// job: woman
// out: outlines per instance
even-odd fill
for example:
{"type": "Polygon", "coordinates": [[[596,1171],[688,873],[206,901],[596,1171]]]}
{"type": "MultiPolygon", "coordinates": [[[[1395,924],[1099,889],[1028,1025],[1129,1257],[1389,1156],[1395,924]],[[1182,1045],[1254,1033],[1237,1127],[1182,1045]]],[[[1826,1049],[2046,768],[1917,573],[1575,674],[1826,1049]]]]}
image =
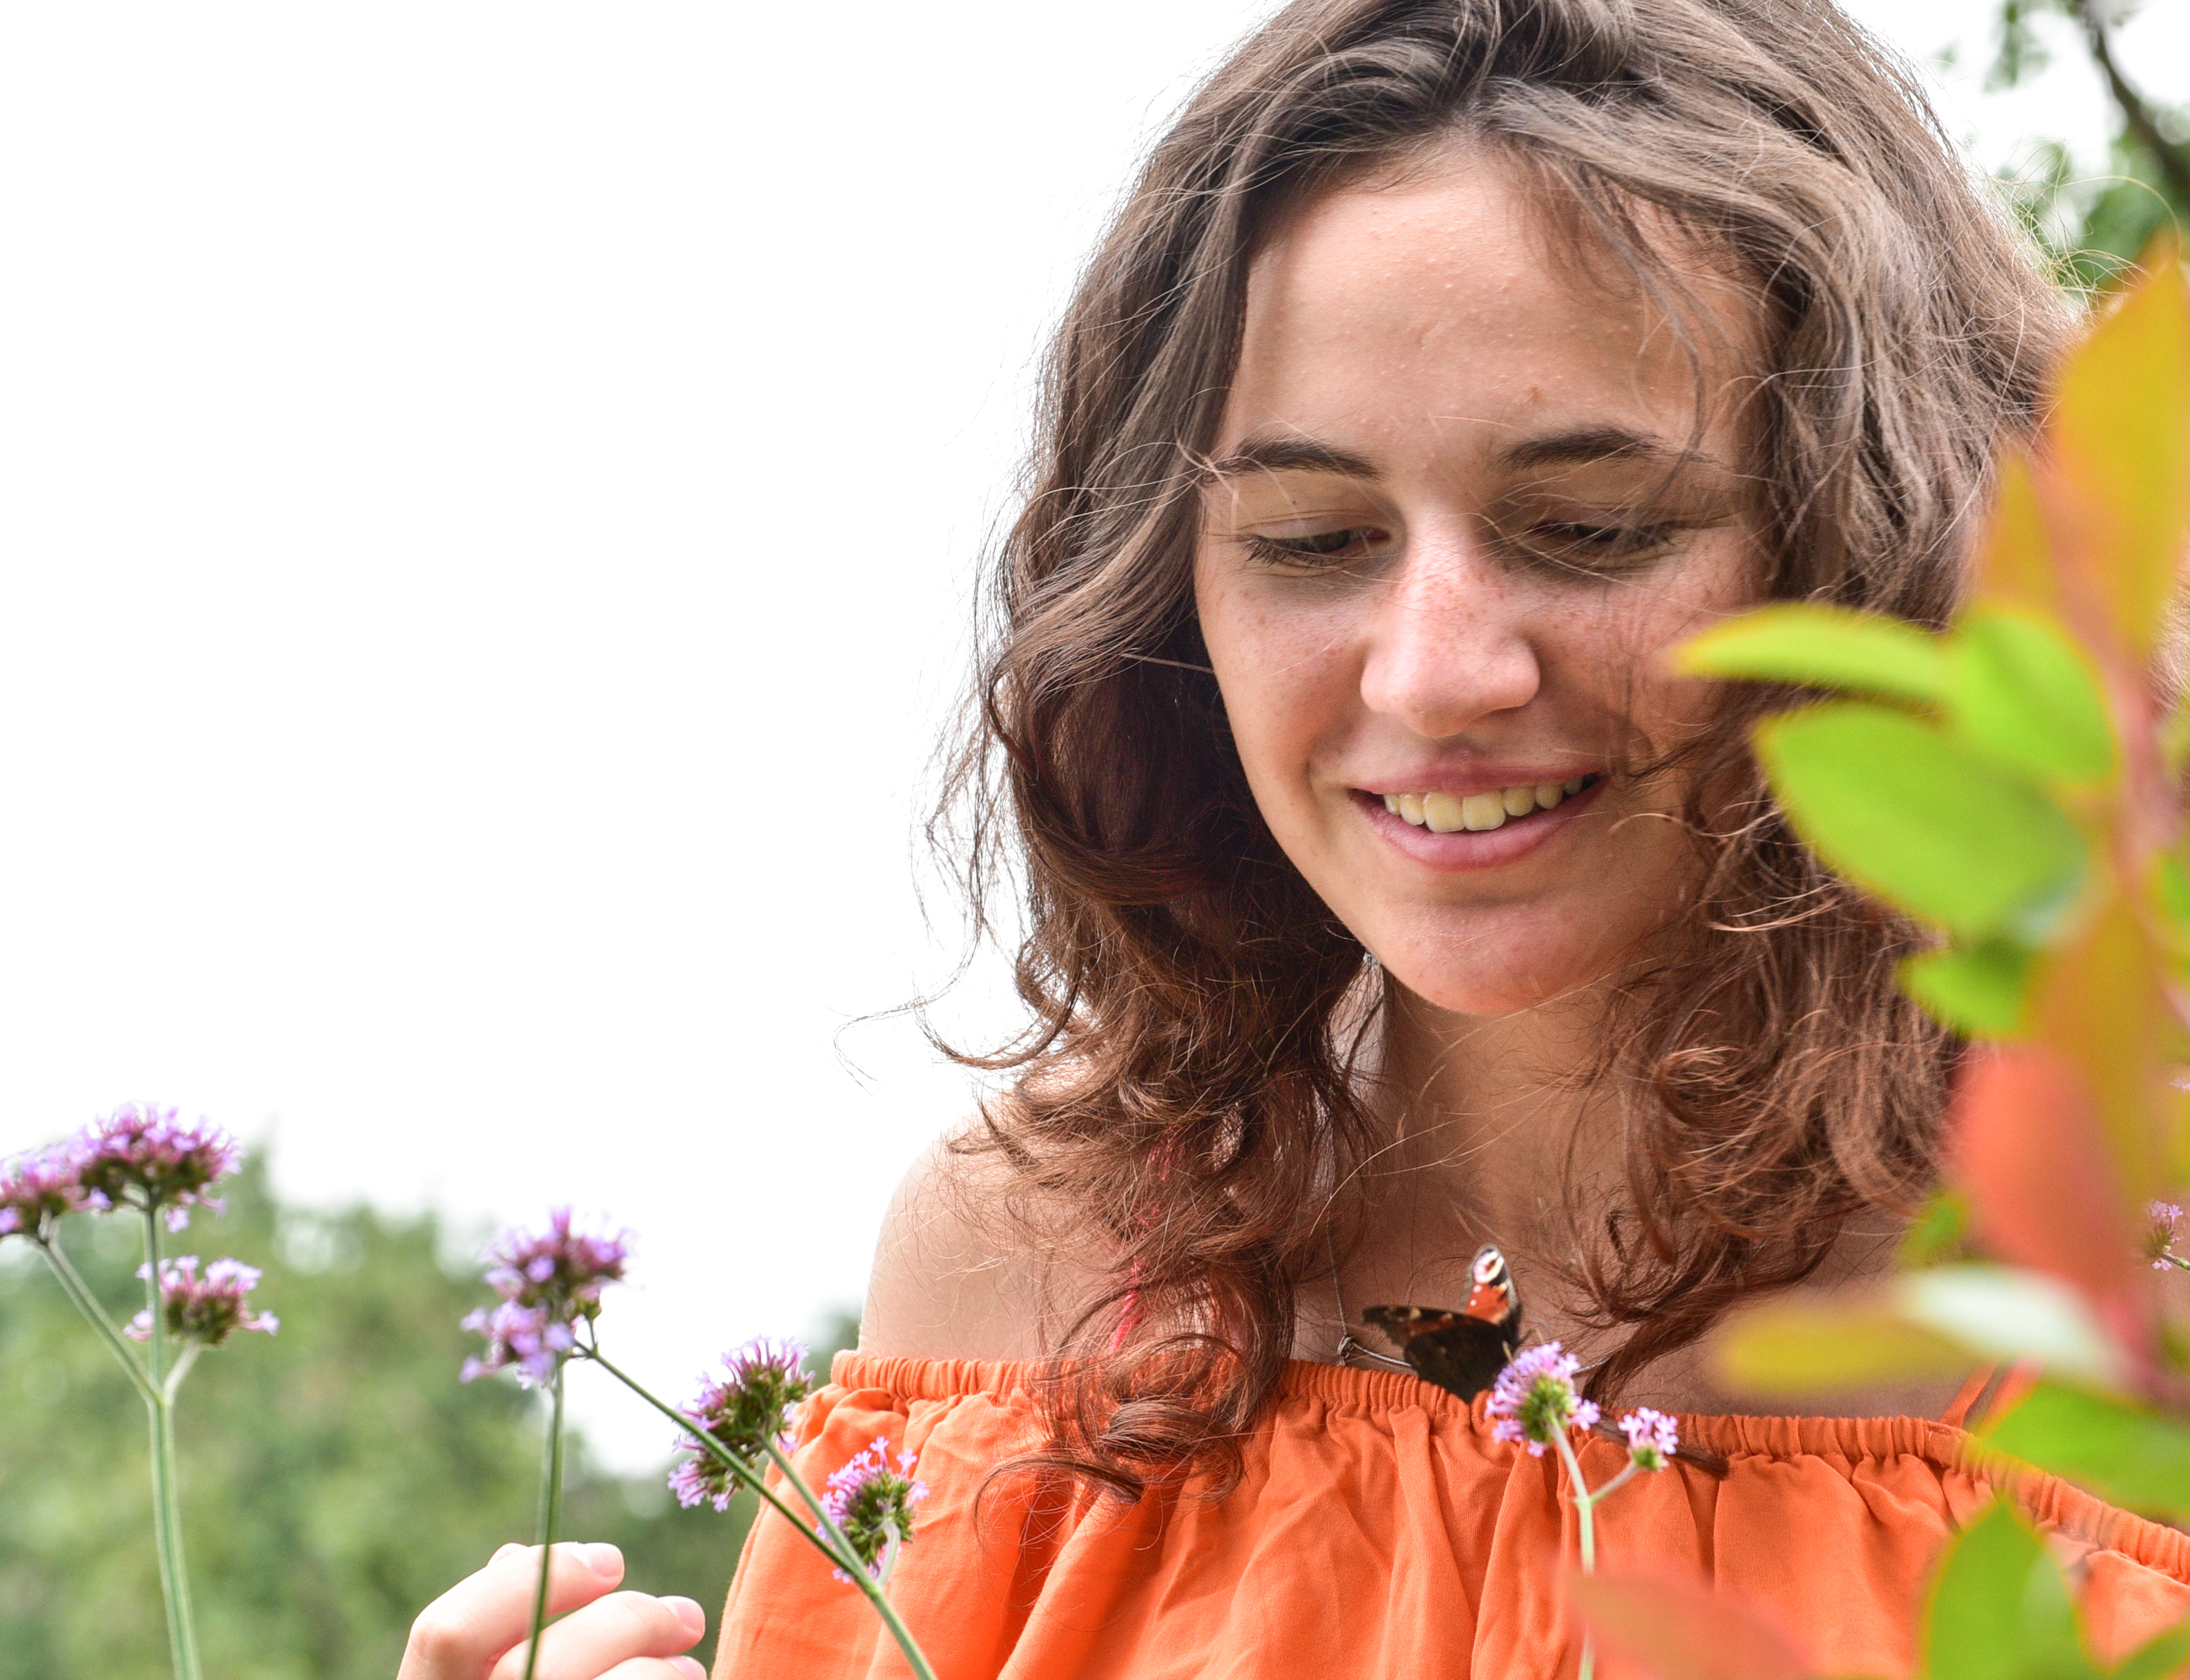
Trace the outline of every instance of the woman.
{"type": "MultiPolygon", "coordinates": [[[[1555,1580],[1572,1541],[1556,1464],[1493,1439],[1484,1416],[1353,1338],[1369,1304],[1457,1305],[1478,1244],[1509,1257],[1532,1331],[1575,1352],[1596,1398],[1682,1413],[1683,1438],[1728,1460],[1722,1480],[1681,1463],[1604,1507],[1603,1554],[1713,1576],[1796,1628],[1823,1671],[1902,1671],[1928,1561],[1989,1489],[1963,1461],[1953,1387],[1825,1397],[1791,1416],[1749,1418],[1713,1386],[1698,1339],[1736,1299],[1796,1282],[1875,1274],[1931,1179],[1950,1042],[1896,992],[1892,971],[1916,938],[1820,872],[1770,805],[1743,746],[1749,699],[1671,674],[1670,645],[1762,599],[1822,598],[1936,625],[1951,610],[1998,450],[2030,426],[2065,315],[1891,60],[1822,0],[1301,0],[1240,47],[1162,141],[1066,317],[1052,362],[1035,489],[1001,557],[976,734],[957,769],[976,907],[1024,883],[1018,986],[1033,1017],[995,1099],[910,1178],[882,1234],[861,1340],[804,1421],[806,1463],[822,1474],[878,1434],[914,1450],[933,1491],[893,1593],[942,1675],[1540,1675],[1573,1666],[1555,1580]]],[[[898,1672],[869,1612],[776,1520],[757,1525],[724,1615],[718,1676],[898,1672]]],[[[2122,1644],[2190,1606],[2184,1540],[2045,1482],[2023,1496],[2083,1557],[2099,1638],[2122,1644]]],[[[525,1559],[514,1552],[429,1612],[410,1680],[483,1673],[523,1623],[525,1559]]],[[[690,1636],[658,1602],[617,1597],[565,1623],[549,1677],[661,1675],[690,1636]]]]}

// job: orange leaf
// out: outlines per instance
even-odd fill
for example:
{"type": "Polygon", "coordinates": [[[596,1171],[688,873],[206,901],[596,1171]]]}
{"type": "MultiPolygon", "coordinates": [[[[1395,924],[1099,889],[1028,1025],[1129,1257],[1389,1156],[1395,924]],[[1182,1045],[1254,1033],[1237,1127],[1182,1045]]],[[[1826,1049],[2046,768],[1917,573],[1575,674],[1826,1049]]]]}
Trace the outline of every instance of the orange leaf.
{"type": "Polygon", "coordinates": [[[1978,599],[1994,604],[2033,608],[2058,616],[2062,609],[2060,589],[2051,557],[2051,548],[2028,457],[2017,452],[2003,459],[1990,526],[1979,557],[1976,594],[1978,599]]]}
{"type": "Polygon", "coordinates": [[[1758,1611],[1693,1580],[1658,1573],[1629,1572],[1589,1575],[1570,1572],[1563,1579],[1568,1602],[1607,1654],[1628,1663],[1660,1680],[1799,1680],[1809,1669],[1790,1637],[1758,1611]]]}
{"type": "Polygon", "coordinates": [[[2154,245],[2147,270],[2106,313],[2063,368],[2044,446],[2062,514],[2074,528],[2068,548],[2088,564],[2121,648],[2136,661],[2149,655],[2176,583],[2190,525],[2190,292],[2172,247],[2154,245]]]}
{"type": "Polygon", "coordinates": [[[1958,1078],[1949,1122],[1953,1178],[1969,1197],[1974,1230],[1994,1257],[2059,1277],[2096,1300],[2114,1299],[2128,1280],[2136,1233],[2090,1084],[2069,1059],[2051,1047],[2018,1043],[1974,1052],[1958,1078]]]}
{"type": "Polygon", "coordinates": [[[2068,947],[2044,957],[2033,991],[2033,1037],[2059,1053],[2079,1070],[2113,1155],[2115,1178],[2125,1209],[2133,1209],[2165,1187],[2170,1146],[2167,1080],[2177,1055],[2176,1034],[2169,1019],[2167,957],[2132,905],[2116,894],[2068,947]]]}

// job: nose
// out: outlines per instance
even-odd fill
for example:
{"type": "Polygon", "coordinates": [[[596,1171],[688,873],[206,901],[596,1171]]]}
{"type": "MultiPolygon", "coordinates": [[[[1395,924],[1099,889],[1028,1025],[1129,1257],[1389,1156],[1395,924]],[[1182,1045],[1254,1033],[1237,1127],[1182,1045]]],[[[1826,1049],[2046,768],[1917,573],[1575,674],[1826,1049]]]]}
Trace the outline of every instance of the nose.
{"type": "Polygon", "coordinates": [[[1393,718],[1419,735],[1438,741],[1456,736],[1489,717],[1523,707],[1541,689],[1542,671],[1514,585],[1465,532],[1429,536],[1415,534],[1372,625],[1361,679],[1364,700],[1370,711],[1393,718]]]}

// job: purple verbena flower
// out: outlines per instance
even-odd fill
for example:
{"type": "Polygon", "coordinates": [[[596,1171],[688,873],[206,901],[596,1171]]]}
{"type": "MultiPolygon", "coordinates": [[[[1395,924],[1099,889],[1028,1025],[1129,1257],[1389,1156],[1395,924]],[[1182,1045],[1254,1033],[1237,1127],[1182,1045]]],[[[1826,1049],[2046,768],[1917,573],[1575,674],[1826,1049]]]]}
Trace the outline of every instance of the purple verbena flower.
{"type": "Polygon", "coordinates": [[[2148,1260],[2154,1269],[2168,1270],[2174,1263],[2171,1251],[2185,1212],[2180,1206],[2154,1200],[2147,1206],[2150,1223],[2140,1250],[2142,1257],[2148,1260]]]}
{"type": "Polygon", "coordinates": [[[485,1358],[468,1357],[459,1375],[467,1382],[507,1368],[513,1371],[521,1387],[545,1385],[553,1376],[559,1359],[576,1345],[570,1321],[556,1317],[547,1305],[525,1307],[507,1300],[491,1309],[478,1308],[461,1320],[461,1328],[483,1334],[489,1343],[485,1358]]]}
{"type": "Polygon", "coordinates": [[[1495,1421],[1493,1433],[1496,1439],[1526,1443],[1530,1456],[1540,1456],[1566,1428],[1592,1429],[1601,1415],[1595,1403],[1578,1398],[1573,1380],[1579,1370],[1578,1360],[1564,1353],[1559,1342],[1549,1342],[1523,1350],[1497,1375],[1485,1409],[1495,1421]]]}
{"type": "Polygon", "coordinates": [[[110,1205],[106,1197],[82,1183],[82,1148],[79,1139],[32,1153],[0,1169],[0,1236],[20,1234],[40,1242],[48,1239],[54,1221],[66,1214],[81,1211],[103,1211],[110,1205]]]}
{"type": "Polygon", "coordinates": [[[109,1205],[166,1210],[168,1229],[177,1232],[187,1227],[190,1206],[201,1205],[219,1214],[226,1204],[205,1192],[241,1164],[244,1149],[229,1132],[201,1119],[192,1126],[178,1123],[175,1110],[128,1104],[87,1128],[77,1138],[82,1185],[105,1198],[109,1205]]]}
{"type": "MultiPolygon", "coordinates": [[[[200,1277],[196,1256],[185,1256],[164,1263],[159,1278],[165,1330],[178,1339],[217,1348],[238,1331],[276,1331],[279,1320],[271,1314],[252,1312],[247,1297],[262,1278],[260,1270],[229,1257],[213,1262],[200,1277]]],[[[132,1339],[148,1342],[151,1337],[151,1317],[149,1309],[140,1311],[126,1328],[132,1339]]],[[[139,1268],[139,1278],[150,1276],[150,1265],[139,1268]]]]}
{"type": "Polygon", "coordinates": [[[1665,1469],[1678,1450],[1679,1442],[1676,1422],[1671,1416],[1648,1407],[1641,1407],[1619,1418],[1617,1426],[1627,1438],[1631,1463],[1640,1469],[1654,1472],[1665,1469]]]}
{"type": "MultiPolygon", "coordinates": [[[[786,1429],[791,1411],[812,1392],[813,1380],[804,1365],[805,1348],[792,1342],[757,1337],[723,1357],[725,1376],[718,1381],[702,1376],[700,1395],[684,1412],[710,1438],[749,1464],[762,1457],[771,1442],[787,1450],[786,1429]]],[[[723,1511],[739,1486],[730,1469],[711,1454],[695,1433],[678,1439],[674,1450],[701,1455],[680,1463],[670,1473],[669,1485],[683,1506],[689,1507],[707,1500],[723,1511]]]]}
{"type": "Polygon", "coordinates": [[[629,1232],[589,1233],[577,1229],[568,1207],[552,1212],[547,1233],[536,1235],[517,1229],[505,1233],[488,1249],[486,1281],[504,1298],[494,1309],[479,1308],[464,1318],[462,1326],[487,1337],[487,1356],[466,1359],[461,1376],[466,1382],[507,1368],[514,1370],[520,1383],[528,1386],[549,1382],[559,1360],[577,1345],[573,1326],[582,1319],[590,1323],[599,1314],[601,1292],[606,1283],[621,1280],[629,1251],[629,1232]]]}
{"type": "MultiPolygon", "coordinates": [[[[821,1506],[873,1580],[886,1585],[899,1548],[912,1541],[911,1507],[928,1496],[926,1484],[912,1479],[917,1456],[908,1450],[897,1455],[894,1467],[888,1439],[880,1437],[828,1478],[821,1506]]],[[[852,1579],[841,1567],[833,1572],[841,1581],[852,1579]]]]}

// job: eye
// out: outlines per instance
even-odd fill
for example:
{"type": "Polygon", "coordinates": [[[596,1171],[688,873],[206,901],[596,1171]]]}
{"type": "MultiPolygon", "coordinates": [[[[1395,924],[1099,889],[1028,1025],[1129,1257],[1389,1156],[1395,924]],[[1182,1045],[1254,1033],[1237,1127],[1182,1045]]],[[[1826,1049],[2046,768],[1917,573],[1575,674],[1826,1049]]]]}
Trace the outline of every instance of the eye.
{"type": "Polygon", "coordinates": [[[1269,565],[1311,567],[1325,566],[1370,558],[1390,542],[1389,533],[1376,526],[1353,526],[1321,532],[1279,537],[1249,533],[1241,539],[1249,553],[1258,561],[1269,565]]]}
{"type": "Polygon", "coordinates": [[[1673,544],[1681,527],[1665,524],[1628,524],[1586,521],[1543,521],[1529,525],[1519,534],[1518,544],[1530,559],[1557,569],[1603,574],[1631,567],[1660,557],[1673,544]]]}

